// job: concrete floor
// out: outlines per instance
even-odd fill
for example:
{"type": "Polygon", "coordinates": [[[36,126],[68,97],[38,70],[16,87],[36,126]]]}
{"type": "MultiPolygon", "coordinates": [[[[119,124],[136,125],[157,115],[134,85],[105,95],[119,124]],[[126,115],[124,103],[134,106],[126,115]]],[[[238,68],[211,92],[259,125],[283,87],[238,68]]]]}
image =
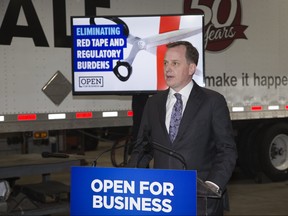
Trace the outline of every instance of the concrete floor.
{"type": "MultiPolygon", "coordinates": [[[[239,171],[235,171],[234,175],[229,183],[228,188],[230,200],[230,212],[225,212],[225,216],[256,215],[262,216],[281,215],[288,215],[288,181],[275,183],[268,181],[260,184],[255,182],[254,180],[246,177],[239,171]]],[[[97,151],[90,151],[85,153],[85,158],[89,165],[102,152],[111,147],[111,143],[103,143],[98,146],[97,151]]],[[[70,183],[70,177],[69,173],[63,173],[59,174],[51,174],[51,180],[55,180],[63,182],[69,185],[70,183]]],[[[109,153],[106,153],[98,159],[98,166],[112,167],[109,153]]],[[[31,181],[35,182],[41,180],[41,177],[34,177],[29,179],[21,179],[16,183],[27,182],[32,183],[31,181]]],[[[121,162],[123,158],[122,153],[120,149],[117,153],[116,161],[121,162]]]]}
{"type": "Polygon", "coordinates": [[[227,216],[233,215],[237,216],[242,215],[257,215],[262,216],[267,215],[271,216],[278,215],[288,215],[288,181],[275,183],[275,182],[256,183],[253,179],[246,178],[238,174],[232,178],[228,186],[230,201],[230,212],[225,212],[227,216]]]}

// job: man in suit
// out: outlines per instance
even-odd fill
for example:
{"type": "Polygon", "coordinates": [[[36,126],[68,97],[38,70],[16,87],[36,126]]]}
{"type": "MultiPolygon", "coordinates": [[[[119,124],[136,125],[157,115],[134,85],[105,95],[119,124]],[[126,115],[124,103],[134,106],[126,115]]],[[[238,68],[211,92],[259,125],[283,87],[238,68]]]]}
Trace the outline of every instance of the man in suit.
{"type": "MultiPolygon", "coordinates": [[[[190,43],[186,41],[179,41],[173,43],[167,44],[167,49],[164,60],[164,70],[166,83],[170,87],[166,90],[158,93],[148,99],[144,110],[138,136],[140,141],[143,136],[148,133],[150,141],[171,149],[184,157],[186,164],[186,168],[190,170],[197,170],[197,174],[200,179],[215,192],[221,194],[221,199],[208,199],[208,215],[223,215],[226,186],[232,174],[236,163],[237,153],[229,113],[226,102],[223,96],[217,92],[200,87],[192,78],[197,66],[199,55],[197,49],[190,43]],[[180,115],[174,113],[173,109],[180,110],[180,115]],[[179,93],[181,99],[176,98],[175,93],[179,93]],[[177,100],[180,107],[173,108],[176,103],[177,100]],[[171,138],[171,134],[176,136],[171,138]]],[[[149,153],[145,156],[147,149],[146,142],[139,142],[133,150],[128,166],[131,167],[137,167],[146,166],[148,161],[153,157],[154,159],[154,168],[163,169],[183,169],[183,164],[177,159],[160,151],[155,150],[149,153]]],[[[200,213],[202,207],[199,201],[197,208],[200,213]]]]}

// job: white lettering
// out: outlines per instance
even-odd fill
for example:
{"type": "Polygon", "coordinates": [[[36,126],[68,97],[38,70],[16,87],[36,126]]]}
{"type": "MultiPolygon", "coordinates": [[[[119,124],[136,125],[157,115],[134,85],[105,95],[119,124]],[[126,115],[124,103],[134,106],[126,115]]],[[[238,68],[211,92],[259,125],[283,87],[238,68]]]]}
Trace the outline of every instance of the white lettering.
{"type": "Polygon", "coordinates": [[[77,47],[89,47],[91,43],[92,42],[88,39],[77,39],[77,47]]]}
{"type": "Polygon", "coordinates": [[[91,183],[91,189],[95,192],[97,193],[102,191],[102,192],[106,193],[110,190],[112,190],[114,194],[115,193],[126,193],[131,192],[129,193],[134,194],[135,192],[135,182],[133,181],[130,182],[125,180],[107,180],[107,179],[102,181],[98,179],[94,179],[91,183]]]}
{"type": "Polygon", "coordinates": [[[163,182],[163,184],[162,184],[159,182],[153,182],[151,183],[147,181],[140,181],[140,188],[139,193],[144,195],[145,191],[149,191],[154,195],[158,195],[162,194],[165,196],[169,195],[170,196],[174,196],[173,192],[174,188],[174,186],[172,183],[168,182],[163,182]]]}

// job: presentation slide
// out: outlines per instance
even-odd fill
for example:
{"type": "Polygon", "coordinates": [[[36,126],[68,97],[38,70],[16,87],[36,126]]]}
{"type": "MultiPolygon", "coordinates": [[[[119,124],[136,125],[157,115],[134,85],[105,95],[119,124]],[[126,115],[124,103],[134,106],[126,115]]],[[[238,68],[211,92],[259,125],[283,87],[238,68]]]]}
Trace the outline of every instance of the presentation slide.
{"type": "Polygon", "coordinates": [[[86,94],[123,94],[146,93],[153,93],[167,88],[164,77],[164,59],[167,43],[182,40],[189,41],[196,47],[199,52],[200,56],[197,70],[193,78],[199,85],[204,86],[204,64],[203,31],[203,15],[175,15],[171,16],[139,16],[117,17],[71,17],[71,23],[73,44],[72,49],[72,64],[73,94],[77,95],[86,94]]]}

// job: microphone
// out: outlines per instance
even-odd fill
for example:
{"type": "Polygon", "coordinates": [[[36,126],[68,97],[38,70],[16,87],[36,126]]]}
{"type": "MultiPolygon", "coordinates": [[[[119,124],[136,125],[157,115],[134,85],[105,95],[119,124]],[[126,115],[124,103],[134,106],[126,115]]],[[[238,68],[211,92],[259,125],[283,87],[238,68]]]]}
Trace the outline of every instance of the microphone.
{"type": "Polygon", "coordinates": [[[184,171],[185,170],[187,169],[187,165],[184,156],[172,149],[162,145],[159,143],[153,141],[152,144],[152,148],[175,158],[179,161],[180,161],[183,166],[184,171]]]}
{"type": "Polygon", "coordinates": [[[144,128],[143,133],[143,139],[138,144],[133,151],[127,166],[128,167],[147,168],[150,162],[153,158],[154,149],[155,150],[157,150],[175,158],[180,161],[183,166],[184,171],[187,167],[186,162],[183,156],[172,149],[169,148],[164,146],[159,143],[152,141],[151,140],[151,131],[146,128],[144,128]]]}
{"type": "Polygon", "coordinates": [[[147,167],[152,159],[154,154],[154,150],[157,150],[165,154],[177,159],[179,161],[180,161],[183,166],[184,171],[185,170],[187,169],[187,165],[184,157],[179,153],[174,150],[163,145],[157,142],[151,140],[151,131],[145,127],[144,127],[142,140],[138,143],[137,144],[132,152],[130,159],[127,165],[127,167],[147,168],[147,167]]]}
{"type": "Polygon", "coordinates": [[[153,148],[152,148],[149,130],[145,129],[144,130],[142,138],[138,139],[130,157],[129,162],[128,162],[126,167],[143,168],[147,168],[149,164],[153,157],[153,148]]]}
{"type": "MultiPolygon", "coordinates": [[[[136,141],[128,143],[127,145],[127,143],[117,146],[116,147],[116,143],[110,148],[100,153],[96,158],[91,164],[91,166],[96,167],[98,161],[101,157],[107,153],[111,152],[111,154],[114,150],[122,148],[127,148],[127,150],[129,146],[132,146],[136,144],[139,140],[138,138],[136,141]]],[[[124,161],[124,165],[123,165],[124,167],[127,163],[128,162],[124,161]]],[[[115,166],[115,161],[113,165],[115,166]]],[[[113,161],[111,157],[112,162],[113,164],[113,161]]]]}
{"type": "MultiPolygon", "coordinates": [[[[208,197],[213,198],[217,198],[221,197],[221,191],[220,193],[213,190],[213,188],[212,188],[204,182],[204,181],[197,177],[197,197],[206,198],[208,197]]],[[[183,170],[187,170],[187,166],[184,156],[179,153],[173,150],[156,142],[152,142],[153,148],[175,158],[182,163],[183,167],[183,170]]]]}
{"type": "Polygon", "coordinates": [[[140,168],[146,168],[148,167],[150,162],[153,158],[153,148],[151,140],[151,135],[149,130],[145,129],[144,130],[142,142],[143,151],[142,149],[141,154],[137,162],[137,167],[140,168]]]}
{"type": "MultiPolygon", "coordinates": [[[[187,170],[187,164],[185,159],[182,154],[179,153],[174,150],[159,143],[154,141],[151,141],[151,135],[149,130],[144,129],[142,142],[139,143],[139,145],[138,149],[136,148],[134,160],[133,158],[132,161],[133,166],[130,167],[146,168],[153,157],[153,153],[155,149],[156,150],[159,151],[176,159],[183,165],[183,170],[187,170]]],[[[217,198],[221,197],[221,193],[216,192],[205,183],[204,181],[197,177],[197,197],[206,198],[208,197],[213,198],[217,198]]]]}

